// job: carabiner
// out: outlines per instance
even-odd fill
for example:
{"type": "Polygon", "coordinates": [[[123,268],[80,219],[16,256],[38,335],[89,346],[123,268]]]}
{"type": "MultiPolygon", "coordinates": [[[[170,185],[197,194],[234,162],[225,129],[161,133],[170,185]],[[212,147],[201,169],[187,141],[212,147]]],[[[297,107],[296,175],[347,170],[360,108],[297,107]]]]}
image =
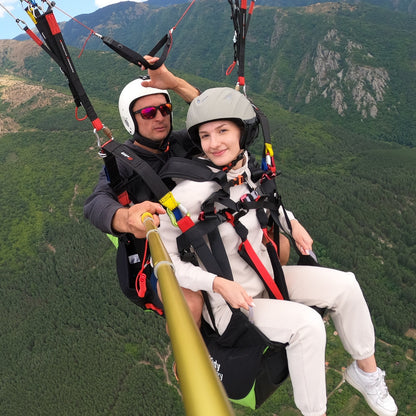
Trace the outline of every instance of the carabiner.
{"type": "Polygon", "coordinates": [[[99,149],[98,156],[101,158],[105,158],[107,156],[105,152],[102,149],[101,139],[96,128],[94,128],[93,131],[94,135],[95,134],[97,141],[97,145],[100,150],[99,149]]]}

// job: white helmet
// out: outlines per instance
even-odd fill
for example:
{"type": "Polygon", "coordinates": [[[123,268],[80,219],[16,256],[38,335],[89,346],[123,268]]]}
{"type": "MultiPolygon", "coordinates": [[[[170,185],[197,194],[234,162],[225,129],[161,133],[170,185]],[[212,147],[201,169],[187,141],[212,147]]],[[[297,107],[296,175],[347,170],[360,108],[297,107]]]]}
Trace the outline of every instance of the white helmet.
{"type": "Polygon", "coordinates": [[[168,91],[155,88],[142,86],[142,81],[151,79],[147,76],[144,76],[130,82],[124,87],[119,97],[119,113],[124,126],[129,134],[133,135],[137,130],[137,124],[135,118],[132,113],[132,108],[136,100],[142,97],[157,94],[161,94],[165,95],[168,103],[171,103],[168,91]]]}
{"type": "Polygon", "coordinates": [[[186,126],[189,134],[193,142],[200,148],[200,140],[198,132],[199,126],[206,122],[223,119],[230,119],[242,124],[243,132],[240,142],[240,146],[243,150],[250,145],[258,135],[258,127],[259,121],[252,104],[244,95],[234,89],[227,87],[219,87],[206,90],[192,101],[187,114],[186,126]]]}

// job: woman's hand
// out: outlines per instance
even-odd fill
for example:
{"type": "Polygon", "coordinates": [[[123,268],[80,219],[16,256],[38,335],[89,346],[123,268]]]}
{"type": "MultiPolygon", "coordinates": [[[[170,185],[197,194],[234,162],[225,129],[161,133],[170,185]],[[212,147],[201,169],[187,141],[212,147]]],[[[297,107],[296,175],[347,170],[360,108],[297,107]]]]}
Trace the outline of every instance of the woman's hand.
{"type": "Polygon", "coordinates": [[[242,308],[246,309],[248,311],[250,306],[254,306],[253,299],[252,297],[248,295],[244,288],[236,282],[217,276],[213,282],[213,291],[220,294],[232,307],[237,309],[242,308]]]}
{"type": "Polygon", "coordinates": [[[309,251],[312,251],[313,240],[309,234],[303,226],[296,220],[291,220],[292,231],[292,235],[298,248],[303,255],[309,255],[309,251]]]}

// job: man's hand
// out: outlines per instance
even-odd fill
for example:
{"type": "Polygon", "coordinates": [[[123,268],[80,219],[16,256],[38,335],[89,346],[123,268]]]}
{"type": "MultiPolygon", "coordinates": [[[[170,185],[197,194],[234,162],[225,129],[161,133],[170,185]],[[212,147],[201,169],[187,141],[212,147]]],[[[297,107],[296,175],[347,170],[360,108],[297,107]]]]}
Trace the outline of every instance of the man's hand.
{"type": "MultiPolygon", "coordinates": [[[[143,81],[142,85],[145,87],[151,87],[161,89],[168,89],[175,90],[178,85],[178,79],[174,74],[170,72],[163,63],[159,68],[154,70],[148,68],[148,73],[150,80],[143,81]]],[[[157,57],[153,57],[146,55],[144,57],[148,63],[152,65],[156,63],[160,59],[157,57]]],[[[144,65],[140,69],[145,70],[144,65]]]]}
{"type": "MultiPolygon", "coordinates": [[[[176,76],[168,70],[166,66],[163,63],[160,67],[154,70],[148,69],[148,74],[151,80],[146,80],[141,83],[145,87],[150,87],[160,89],[168,89],[173,91],[176,93],[188,103],[189,103],[201,93],[201,92],[183,79],[176,76]]],[[[143,56],[149,64],[154,65],[159,59],[159,57],[143,56]]],[[[142,65],[140,69],[145,70],[145,69],[142,65]]]]}
{"type": "Polygon", "coordinates": [[[158,203],[147,201],[144,202],[136,204],[128,208],[121,208],[115,212],[112,222],[112,227],[114,231],[121,233],[131,233],[137,238],[146,238],[146,231],[143,223],[142,222],[142,216],[146,211],[153,215],[153,218],[156,228],[160,223],[158,215],[166,213],[165,209],[158,203]]]}

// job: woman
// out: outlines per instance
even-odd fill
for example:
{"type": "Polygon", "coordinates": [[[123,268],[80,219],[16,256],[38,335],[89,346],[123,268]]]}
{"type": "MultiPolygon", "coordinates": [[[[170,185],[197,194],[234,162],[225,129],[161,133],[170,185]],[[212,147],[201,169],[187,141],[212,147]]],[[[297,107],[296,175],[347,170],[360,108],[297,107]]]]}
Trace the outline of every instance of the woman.
{"type": "MultiPolygon", "coordinates": [[[[174,264],[176,275],[181,286],[196,291],[202,290],[207,293],[215,320],[215,324],[220,334],[224,332],[231,318],[231,311],[228,304],[247,313],[251,308],[250,319],[270,340],[287,344],[287,356],[290,376],[293,387],[295,403],[304,416],[326,416],[325,351],[326,336],[324,325],[320,315],[309,306],[327,308],[345,348],[355,360],[346,370],[346,380],[360,391],[376,414],[386,416],[396,416],[397,408],[385,385],[383,372],[377,368],[374,355],[375,341],[374,330],[368,308],[354,274],[319,267],[303,266],[283,266],[284,274],[290,301],[270,299],[260,278],[238,253],[240,243],[233,226],[227,221],[218,227],[234,277],[233,281],[206,271],[205,267],[181,260],[176,241],[181,232],[171,224],[167,216],[161,216],[160,233],[174,264]]],[[[257,135],[258,120],[251,104],[242,94],[230,88],[213,88],[206,91],[192,102],[187,115],[187,129],[194,143],[201,148],[213,171],[225,170],[229,180],[246,176],[243,182],[229,188],[230,198],[236,202],[256,188],[249,166],[249,155],[246,148],[257,135]]],[[[197,223],[203,202],[220,188],[215,181],[195,182],[188,180],[178,181],[173,191],[175,199],[186,207],[193,221],[197,223]]],[[[272,273],[271,262],[263,243],[264,235],[254,210],[249,210],[239,221],[248,229],[248,240],[267,270],[272,273]]],[[[286,226],[284,211],[280,210],[280,221],[286,232],[290,230],[298,248],[302,254],[308,254],[312,247],[313,240],[291,212],[286,213],[291,226],[286,226]]],[[[207,322],[211,321],[204,306],[203,316],[207,322]]],[[[215,208],[222,209],[221,204],[217,202],[215,208]]]]}

